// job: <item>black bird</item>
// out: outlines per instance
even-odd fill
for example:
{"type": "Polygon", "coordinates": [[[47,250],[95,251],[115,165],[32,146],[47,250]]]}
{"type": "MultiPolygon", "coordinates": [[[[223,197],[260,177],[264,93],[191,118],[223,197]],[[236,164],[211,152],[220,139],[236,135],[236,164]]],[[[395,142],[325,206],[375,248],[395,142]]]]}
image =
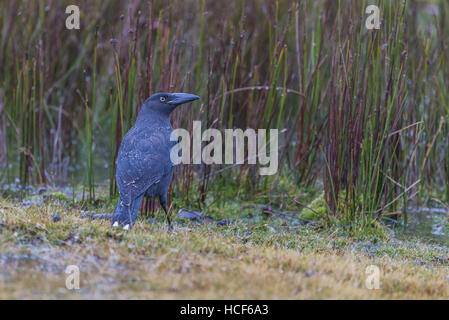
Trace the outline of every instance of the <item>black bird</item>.
{"type": "Polygon", "coordinates": [[[159,197],[160,203],[165,212],[168,224],[171,229],[171,223],[167,208],[167,194],[173,173],[173,165],[170,159],[170,150],[176,142],[169,139],[173,130],[169,118],[172,111],[179,105],[199,99],[197,95],[181,93],[156,93],[145,101],[137,117],[135,125],[131,128],[122,140],[116,163],[116,179],[120,198],[115,211],[112,215],[103,214],[91,216],[95,218],[111,218],[111,226],[121,226],[125,229],[129,229],[134,225],[142,200],[144,196],[151,198],[159,197]]]}

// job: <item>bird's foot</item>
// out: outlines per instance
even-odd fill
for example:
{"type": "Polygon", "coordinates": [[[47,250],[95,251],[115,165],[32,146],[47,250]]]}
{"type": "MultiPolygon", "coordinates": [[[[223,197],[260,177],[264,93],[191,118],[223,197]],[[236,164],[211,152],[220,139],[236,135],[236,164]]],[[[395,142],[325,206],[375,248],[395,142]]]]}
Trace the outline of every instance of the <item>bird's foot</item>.
{"type": "Polygon", "coordinates": [[[128,230],[132,228],[134,224],[134,223],[130,217],[126,214],[118,214],[116,215],[114,214],[111,219],[111,226],[114,227],[120,227],[124,230],[128,230]]]}

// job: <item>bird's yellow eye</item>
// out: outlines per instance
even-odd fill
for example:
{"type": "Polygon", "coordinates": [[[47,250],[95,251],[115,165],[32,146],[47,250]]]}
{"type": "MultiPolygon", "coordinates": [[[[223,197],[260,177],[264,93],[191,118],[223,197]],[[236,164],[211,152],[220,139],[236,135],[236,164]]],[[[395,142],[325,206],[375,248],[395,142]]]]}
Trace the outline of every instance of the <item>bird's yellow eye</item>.
{"type": "Polygon", "coordinates": [[[160,97],[160,101],[163,102],[165,102],[166,98],[164,97],[160,97]]]}

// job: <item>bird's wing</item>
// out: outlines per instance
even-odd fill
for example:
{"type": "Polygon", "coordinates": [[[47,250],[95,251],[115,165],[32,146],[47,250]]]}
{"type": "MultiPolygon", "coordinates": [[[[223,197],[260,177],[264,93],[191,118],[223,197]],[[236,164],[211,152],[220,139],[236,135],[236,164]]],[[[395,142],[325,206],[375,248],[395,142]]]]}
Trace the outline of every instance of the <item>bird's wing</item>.
{"type": "Polygon", "coordinates": [[[136,198],[147,190],[151,186],[159,182],[169,171],[172,166],[170,159],[170,149],[171,145],[167,138],[168,134],[166,128],[161,128],[158,130],[137,129],[133,128],[127,133],[122,142],[117,159],[117,165],[116,178],[121,200],[123,204],[128,205],[136,198]]]}

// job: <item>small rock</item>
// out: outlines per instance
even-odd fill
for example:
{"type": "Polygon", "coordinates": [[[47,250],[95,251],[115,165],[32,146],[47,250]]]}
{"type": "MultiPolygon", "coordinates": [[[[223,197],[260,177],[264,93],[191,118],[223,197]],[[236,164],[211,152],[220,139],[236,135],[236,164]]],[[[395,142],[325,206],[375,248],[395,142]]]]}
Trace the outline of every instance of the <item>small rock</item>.
{"type": "Polygon", "coordinates": [[[414,259],[413,263],[416,265],[421,265],[421,266],[426,264],[422,261],[421,261],[414,259]]]}
{"type": "Polygon", "coordinates": [[[309,277],[313,276],[317,274],[318,273],[312,270],[309,270],[305,272],[305,276],[308,277],[309,277]]]}
{"type": "Polygon", "coordinates": [[[193,230],[187,227],[175,227],[175,229],[173,230],[178,231],[185,231],[189,232],[193,230]]]}
{"type": "Polygon", "coordinates": [[[52,218],[53,222],[57,222],[61,221],[61,217],[56,213],[55,212],[52,216],[52,218]]]}
{"type": "Polygon", "coordinates": [[[47,192],[47,188],[45,187],[40,187],[38,190],[38,194],[41,195],[47,192]]]}
{"type": "Polygon", "coordinates": [[[26,208],[30,208],[32,204],[31,203],[29,200],[23,200],[22,203],[23,207],[26,208]]]}
{"type": "Polygon", "coordinates": [[[230,224],[231,223],[230,219],[223,219],[218,222],[216,223],[221,226],[226,226],[230,224]]]}
{"type": "Polygon", "coordinates": [[[184,209],[180,209],[178,213],[178,215],[179,217],[193,220],[198,220],[201,218],[202,214],[202,212],[190,211],[188,211],[184,209]]]}
{"type": "Polygon", "coordinates": [[[244,232],[243,231],[242,235],[248,237],[252,235],[253,231],[251,230],[249,230],[244,232]]]}
{"type": "Polygon", "coordinates": [[[60,214],[54,213],[53,214],[51,217],[53,220],[53,222],[57,222],[61,221],[61,217],[58,215],[60,214]]]}
{"type": "Polygon", "coordinates": [[[264,209],[263,207],[262,213],[267,216],[268,216],[268,217],[273,215],[273,213],[274,213],[271,205],[266,206],[264,209]]]}
{"type": "Polygon", "coordinates": [[[214,223],[215,221],[212,217],[208,216],[204,216],[203,218],[202,216],[202,222],[207,223],[214,223]]]}

